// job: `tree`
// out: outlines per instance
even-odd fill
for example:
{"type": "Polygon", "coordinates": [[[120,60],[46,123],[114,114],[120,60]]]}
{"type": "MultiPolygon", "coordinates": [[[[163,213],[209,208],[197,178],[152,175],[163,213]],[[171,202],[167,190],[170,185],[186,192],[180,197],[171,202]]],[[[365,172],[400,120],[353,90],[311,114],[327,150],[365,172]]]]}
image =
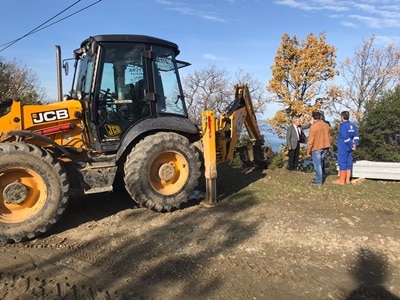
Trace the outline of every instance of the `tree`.
{"type": "Polygon", "coordinates": [[[391,44],[384,48],[378,49],[375,45],[375,37],[371,36],[368,40],[365,40],[362,46],[357,48],[353,58],[347,58],[340,65],[340,72],[343,82],[342,87],[337,87],[337,89],[342,91],[337,93],[337,98],[332,103],[332,108],[334,113],[339,115],[342,110],[348,110],[352,112],[358,122],[362,119],[366,111],[368,102],[376,101],[382,92],[389,89],[393,89],[396,85],[400,83],[400,49],[391,44]]]}
{"type": "Polygon", "coordinates": [[[15,99],[20,99],[22,103],[26,104],[30,104],[43,103],[45,95],[43,91],[39,88],[38,80],[36,74],[25,66],[19,63],[15,60],[10,62],[6,62],[0,57],[0,101],[8,98],[15,99]]]}
{"type": "Polygon", "coordinates": [[[215,65],[210,65],[210,66],[202,70],[193,73],[186,76],[183,81],[183,85],[189,116],[194,122],[200,124],[201,122],[201,113],[205,110],[211,110],[219,114],[223,113],[234,99],[233,98],[234,85],[239,83],[248,85],[252,98],[254,109],[256,113],[262,113],[264,109],[266,102],[264,95],[264,89],[261,82],[251,76],[251,75],[240,70],[236,74],[236,82],[232,83],[229,81],[227,71],[218,69],[215,65]]]}
{"type": "MultiPolygon", "coordinates": [[[[236,82],[233,84],[247,84],[248,86],[252,101],[254,110],[258,114],[263,114],[266,108],[267,100],[265,95],[266,91],[262,82],[248,73],[245,73],[241,68],[236,74],[236,82]]],[[[231,91],[233,87],[232,85],[231,91]]]]}
{"type": "Polygon", "coordinates": [[[336,69],[336,49],[332,46],[327,44],[325,34],[320,34],[318,37],[310,33],[304,41],[299,41],[296,36],[292,37],[285,33],[282,37],[282,42],[278,49],[274,60],[274,64],[271,68],[272,72],[272,78],[269,82],[267,89],[272,95],[274,101],[282,104],[283,109],[276,112],[276,114],[268,121],[281,137],[284,135],[285,129],[293,117],[301,117],[308,120],[313,112],[325,108],[327,105],[326,100],[330,92],[327,85],[327,81],[333,79],[338,73],[336,69]]]}
{"type": "Polygon", "coordinates": [[[217,112],[222,112],[227,107],[231,100],[229,96],[230,92],[228,89],[228,80],[226,79],[227,75],[226,71],[217,69],[215,65],[212,65],[207,68],[199,71],[196,71],[192,74],[187,75],[184,79],[184,90],[189,116],[195,123],[201,124],[201,112],[205,110],[213,110],[217,112]]]}
{"type": "Polygon", "coordinates": [[[360,122],[359,126],[360,138],[360,144],[355,153],[356,158],[375,161],[394,162],[400,162],[400,86],[398,86],[392,91],[386,92],[379,98],[374,101],[367,102],[365,116],[360,122]]]}

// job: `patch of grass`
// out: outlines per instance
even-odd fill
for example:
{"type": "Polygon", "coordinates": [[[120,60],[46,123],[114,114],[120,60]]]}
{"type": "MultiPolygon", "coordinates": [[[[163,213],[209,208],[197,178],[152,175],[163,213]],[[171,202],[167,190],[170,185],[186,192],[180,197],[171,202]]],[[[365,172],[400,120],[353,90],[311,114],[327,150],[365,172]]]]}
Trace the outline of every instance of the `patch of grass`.
{"type": "Polygon", "coordinates": [[[400,212],[400,205],[398,193],[400,189],[400,182],[392,181],[370,180],[365,180],[356,185],[336,185],[331,182],[337,179],[337,174],[327,176],[322,187],[311,186],[310,182],[314,176],[314,173],[297,172],[291,172],[285,169],[271,168],[264,170],[234,168],[226,166],[219,170],[217,182],[219,194],[222,193],[221,197],[228,195],[234,195],[233,198],[249,194],[257,201],[290,203],[296,205],[306,205],[311,202],[322,208],[328,206],[340,211],[345,211],[350,208],[357,210],[388,210],[396,212],[400,212]]]}

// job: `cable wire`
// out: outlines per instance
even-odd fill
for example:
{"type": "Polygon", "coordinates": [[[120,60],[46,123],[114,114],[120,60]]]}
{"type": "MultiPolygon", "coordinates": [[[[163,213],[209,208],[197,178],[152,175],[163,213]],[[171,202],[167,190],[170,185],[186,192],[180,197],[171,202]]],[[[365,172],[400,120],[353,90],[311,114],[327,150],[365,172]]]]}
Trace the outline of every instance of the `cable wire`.
{"type": "Polygon", "coordinates": [[[49,24],[46,23],[48,23],[56,18],[80,2],[82,0],[78,0],[72,4],[44,22],[27,33],[18,38],[14,40],[1,45],[0,46],[1,47],[3,47],[0,51],[1,52],[10,47],[16,43],[24,38],[40,31],[51,26],[60,22],[89,8],[98,3],[102,1],[103,0],[98,0],[95,2],[88,5],[83,8],[72,13],[68,15],[49,24]]]}

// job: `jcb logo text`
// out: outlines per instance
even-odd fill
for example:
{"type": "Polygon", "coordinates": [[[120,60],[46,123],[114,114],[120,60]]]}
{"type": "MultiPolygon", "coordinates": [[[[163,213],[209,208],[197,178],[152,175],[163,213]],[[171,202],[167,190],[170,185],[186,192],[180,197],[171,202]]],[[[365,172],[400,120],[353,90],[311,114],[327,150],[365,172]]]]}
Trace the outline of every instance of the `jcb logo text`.
{"type": "Polygon", "coordinates": [[[68,119],[69,117],[68,110],[66,109],[62,109],[58,110],[55,110],[43,112],[35,113],[32,114],[32,120],[34,124],[59,120],[68,119]]]}

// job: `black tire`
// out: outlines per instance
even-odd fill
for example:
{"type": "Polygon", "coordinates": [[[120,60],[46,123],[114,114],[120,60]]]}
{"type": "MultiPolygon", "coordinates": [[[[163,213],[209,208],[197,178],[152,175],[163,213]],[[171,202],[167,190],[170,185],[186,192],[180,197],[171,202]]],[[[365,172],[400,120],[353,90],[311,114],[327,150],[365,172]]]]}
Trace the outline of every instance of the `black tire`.
{"type": "Polygon", "coordinates": [[[193,145],[189,143],[188,139],[181,135],[174,133],[161,132],[148,136],[136,145],[128,156],[124,168],[124,179],[126,188],[131,197],[140,205],[159,212],[170,211],[177,209],[186,202],[193,193],[198,184],[198,180],[200,176],[200,164],[198,152],[193,145]]]}
{"type": "Polygon", "coordinates": [[[18,242],[33,238],[40,234],[45,232],[54,224],[58,221],[67,206],[68,200],[68,192],[69,186],[66,173],[64,169],[58,161],[48,152],[43,149],[33,145],[21,142],[0,143],[0,243],[14,242],[18,242]]]}

